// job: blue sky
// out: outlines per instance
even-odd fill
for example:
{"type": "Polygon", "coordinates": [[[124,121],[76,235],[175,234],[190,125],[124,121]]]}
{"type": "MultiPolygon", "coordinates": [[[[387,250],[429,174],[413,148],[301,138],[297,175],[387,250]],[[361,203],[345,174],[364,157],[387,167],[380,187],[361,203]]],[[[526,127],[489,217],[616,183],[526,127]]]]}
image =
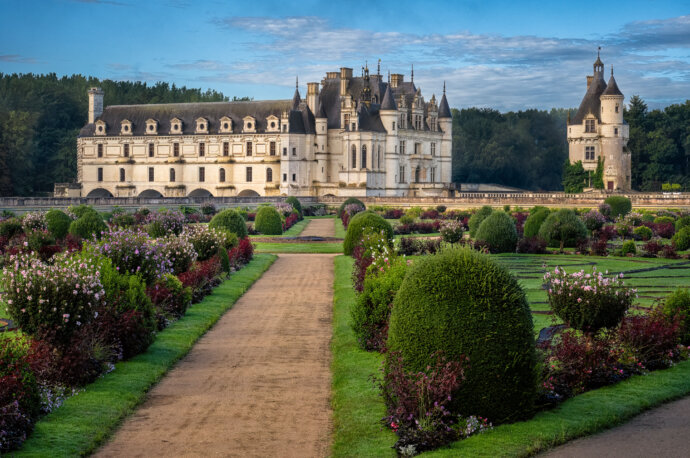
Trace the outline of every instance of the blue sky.
{"type": "Polygon", "coordinates": [[[348,65],[357,73],[366,60],[373,70],[380,58],[382,72],[404,73],[407,80],[413,63],[416,81],[427,99],[441,91],[445,79],[450,104],[454,107],[490,107],[505,111],[531,108],[576,107],[585,93],[585,77],[591,70],[598,46],[602,46],[602,58],[608,70],[613,63],[618,85],[627,97],[638,93],[652,108],[683,102],[690,97],[690,1],[635,0],[616,2],[507,1],[499,0],[433,2],[350,0],[346,2],[290,1],[91,0],[0,0],[0,72],[74,73],[121,80],[165,81],[191,87],[214,88],[229,96],[249,96],[258,99],[291,98],[296,74],[304,94],[307,81],[320,81],[326,73],[348,65]]]}

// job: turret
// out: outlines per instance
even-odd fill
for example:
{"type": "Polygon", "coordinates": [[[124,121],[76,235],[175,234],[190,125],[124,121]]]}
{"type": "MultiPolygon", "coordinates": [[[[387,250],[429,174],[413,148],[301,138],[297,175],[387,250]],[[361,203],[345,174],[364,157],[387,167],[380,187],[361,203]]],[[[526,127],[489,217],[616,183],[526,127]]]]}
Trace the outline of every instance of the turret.
{"type": "Polygon", "coordinates": [[[451,160],[452,154],[452,114],[446,96],[446,86],[444,81],[443,90],[443,94],[439,104],[438,117],[438,127],[443,133],[441,144],[440,153],[441,168],[439,171],[440,182],[451,183],[452,167],[451,160]]]}
{"type": "Polygon", "coordinates": [[[93,87],[88,90],[89,109],[88,114],[88,123],[91,124],[95,122],[95,120],[101,116],[103,112],[103,101],[104,93],[99,87],[93,87]]]}
{"type": "Polygon", "coordinates": [[[623,124],[623,104],[624,96],[618,87],[613,74],[613,65],[611,68],[611,75],[608,83],[600,98],[601,102],[601,122],[605,124],[623,124]]]}
{"type": "Polygon", "coordinates": [[[388,131],[389,135],[396,134],[399,127],[396,124],[398,116],[397,107],[389,84],[387,87],[379,110],[381,119],[386,130],[388,131]]]}

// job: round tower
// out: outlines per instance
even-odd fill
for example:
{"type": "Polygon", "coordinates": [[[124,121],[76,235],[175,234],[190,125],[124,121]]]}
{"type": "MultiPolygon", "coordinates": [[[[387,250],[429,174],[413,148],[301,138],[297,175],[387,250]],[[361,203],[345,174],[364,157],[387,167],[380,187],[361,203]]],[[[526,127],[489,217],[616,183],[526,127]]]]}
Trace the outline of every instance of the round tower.
{"type": "Polygon", "coordinates": [[[605,190],[629,190],[631,185],[630,180],[631,171],[630,154],[626,147],[629,135],[628,128],[623,119],[623,106],[624,96],[618,87],[611,67],[611,75],[606,88],[600,96],[601,107],[600,156],[604,162],[604,174],[603,178],[605,190]]]}

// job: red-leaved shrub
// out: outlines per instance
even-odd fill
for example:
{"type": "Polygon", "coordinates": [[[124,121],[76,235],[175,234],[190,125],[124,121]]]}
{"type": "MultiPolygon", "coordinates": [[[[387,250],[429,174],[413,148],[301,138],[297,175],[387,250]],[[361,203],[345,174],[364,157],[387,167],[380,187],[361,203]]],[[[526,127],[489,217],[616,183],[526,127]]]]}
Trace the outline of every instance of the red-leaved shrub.
{"type": "Polygon", "coordinates": [[[367,254],[367,250],[362,244],[358,244],[353,250],[352,255],[354,259],[352,277],[354,288],[357,292],[362,292],[367,268],[373,263],[373,258],[367,254]]]}
{"type": "Polygon", "coordinates": [[[678,346],[680,338],[680,317],[668,318],[661,308],[657,307],[647,314],[630,316],[625,317],[617,331],[617,338],[623,348],[630,352],[645,368],[652,370],[669,367],[678,355],[678,346]]]}

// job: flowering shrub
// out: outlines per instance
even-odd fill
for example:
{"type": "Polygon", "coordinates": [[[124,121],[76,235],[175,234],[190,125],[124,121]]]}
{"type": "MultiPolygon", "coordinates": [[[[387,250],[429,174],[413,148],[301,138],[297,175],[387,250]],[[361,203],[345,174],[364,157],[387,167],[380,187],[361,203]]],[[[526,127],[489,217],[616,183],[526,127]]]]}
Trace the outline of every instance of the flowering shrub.
{"type": "Polygon", "coordinates": [[[171,234],[177,235],[181,233],[185,225],[185,217],[183,213],[175,210],[160,209],[160,210],[148,214],[145,221],[147,225],[147,231],[151,237],[162,237],[171,234]]]}
{"type": "Polygon", "coordinates": [[[437,220],[429,223],[427,222],[414,222],[407,224],[401,224],[397,225],[394,229],[394,233],[401,235],[416,233],[423,234],[427,234],[436,232],[440,232],[441,222],[437,220]]]}
{"type": "MultiPolygon", "coordinates": [[[[188,283],[192,283],[192,280],[200,283],[205,272],[199,272],[198,268],[181,274],[180,279],[170,274],[166,274],[153,285],[147,289],[147,293],[156,309],[159,316],[159,322],[163,328],[167,320],[178,318],[183,315],[188,307],[192,302],[194,295],[192,288],[188,283]]],[[[202,297],[201,290],[197,293],[202,297]]],[[[196,265],[203,265],[209,261],[196,265]]]]}
{"type": "Polygon", "coordinates": [[[218,278],[222,271],[219,257],[215,256],[205,261],[197,262],[192,269],[179,275],[179,279],[183,287],[189,287],[192,291],[192,302],[197,303],[205,296],[210,293],[212,288],[218,285],[220,282],[218,278]]]}
{"type": "Polygon", "coordinates": [[[678,346],[681,328],[681,321],[679,316],[667,317],[660,306],[645,315],[632,315],[624,318],[617,332],[617,338],[623,349],[627,352],[646,369],[652,370],[669,367],[679,354],[678,346]]]}
{"type": "Polygon", "coordinates": [[[550,306],[554,313],[573,328],[589,333],[594,333],[602,328],[611,328],[616,326],[621,320],[636,296],[636,290],[624,287],[623,274],[612,277],[606,277],[595,268],[592,273],[578,272],[569,275],[564,269],[556,267],[553,273],[546,272],[544,279],[548,287],[548,298],[550,306]]]}
{"type": "Polygon", "coordinates": [[[213,203],[205,203],[201,205],[200,210],[202,214],[207,215],[213,215],[218,211],[213,203]]]}
{"type": "Polygon", "coordinates": [[[231,264],[237,268],[241,266],[250,262],[253,257],[254,247],[249,238],[250,237],[246,237],[242,239],[241,238],[238,245],[228,250],[228,256],[231,264]]]}
{"type": "Polygon", "coordinates": [[[293,206],[292,205],[288,203],[279,202],[274,204],[274,208],[283,216],[287,216],[291,214],[293,210],[293,206]]]}
{"type": "Polygon", "coordinates": [[[603,214],[596,210],[593,209],[583,215],[582,214],[582,219],[586,226],[590,231],[594,231],[599,230],[603,226],[606,221],[606,218],[603,214]]]}
{"type": "Polygon", "coordinates": [[[197,259],[197,253],[194,246],[187,238],[182,235],[179,236],[171,235],[161,239],[161,255],[169,261],[171,265],[173,274],[177,275],[188,270],[197,259]]]}
{"type": "Polygon", "coordinates": [[[394,249],[393,249],[385,231],[378,231],[370,226],[363,229],[362,237],[359,243],[354,247],[352,255],[355,260],[353,267],[352,279],[357,293],[363,290],[365,276],[369,267],[377,271],[383,271],[386,267],[390,265],[396,256],[394,249]]]}
{"type": "Polygon", "coordinates": [[[196,252],[200,261],[208,259],[217,253],[218,249],[223,246],[226,235],[221,229],[212,229],[205,225],[192,225],[185,228],[181,236],[188,241],[196,252]]]}
{"type": "Polygon", "coordinates": [[[104,235],[103,240],[97,243],[91,242],[89,248],[110,259],[120,273],[135,274],[140,274],[147,284],[153,284],[157,278],[161,278],[164,274],[172,272],[172,262],[164,255],[164,242],[152,240],[143,232],[138,232],[126,229],[116,231],[112,231],[104,235]]]}
{"type": "Polygon", "coordinates": [[[46,213],[39,211],[37,212],[29,212],[24,215],[22,219],[22,225],[25,232],[36,230],[47,230],[46,213]]]}
{"type": "Polygon", "coordinates": [[[356,203],[351,203],[344,206],[341,215],[341,219],[345,228],[347,228],[352,217],[358,213],[365,211],[365,207],[363,205],[356,203]]]}
{"type": "Polygon", "coordinates": [[[81,259],[64,258],[56,261],[53,265],[46,264],[31,255],[22,254],[10,257],[10,262],[5,266],[0,282],[3,291],[2,300],[11,317],[22,331],[30,335],[34,335],[43,329],[53,329],[57,341],[64,342],[83,324],[93,320],[94,311],[104,300],[104,290],[99,278],[100,273],[93,264],[81,259]]]}
{"type": "Polygon", "coordinates": [[[382,216],[386,219],[398,219],[403,216],[404,212],[402,209],[389,209],[385,210],[382,216]]]}
{"type": "Polygon", "coordinates": [[[441,239],[429,239],[410,237],[402,237],[398,239],[398,244],[396,248],[397,254],[408,256],[415,255],[434,254],[441,249],[441,239]]]}
{"type": "Polygon", "coordinates": [[[285,220],[282,225],[282,230],[285,231],[291,227],[298,222],[300,216],[296,213],[290,213],[285,219],[285,220]]]}
{"type": "Polygon", "coordinates": [[[600,213],[605,217],[607,218],[607,219],[611,217],[612,209],[611,205],[607,203],[601,203],[598,208],[600,213]]]}
{"type": "Polygon", "coordinates": [[[447,243],[455,243],[462,239],[464,234],[465,229],[461,222],[454,220],[444,220],[440,225],[440,232],[442,240],[447,243]]]}

